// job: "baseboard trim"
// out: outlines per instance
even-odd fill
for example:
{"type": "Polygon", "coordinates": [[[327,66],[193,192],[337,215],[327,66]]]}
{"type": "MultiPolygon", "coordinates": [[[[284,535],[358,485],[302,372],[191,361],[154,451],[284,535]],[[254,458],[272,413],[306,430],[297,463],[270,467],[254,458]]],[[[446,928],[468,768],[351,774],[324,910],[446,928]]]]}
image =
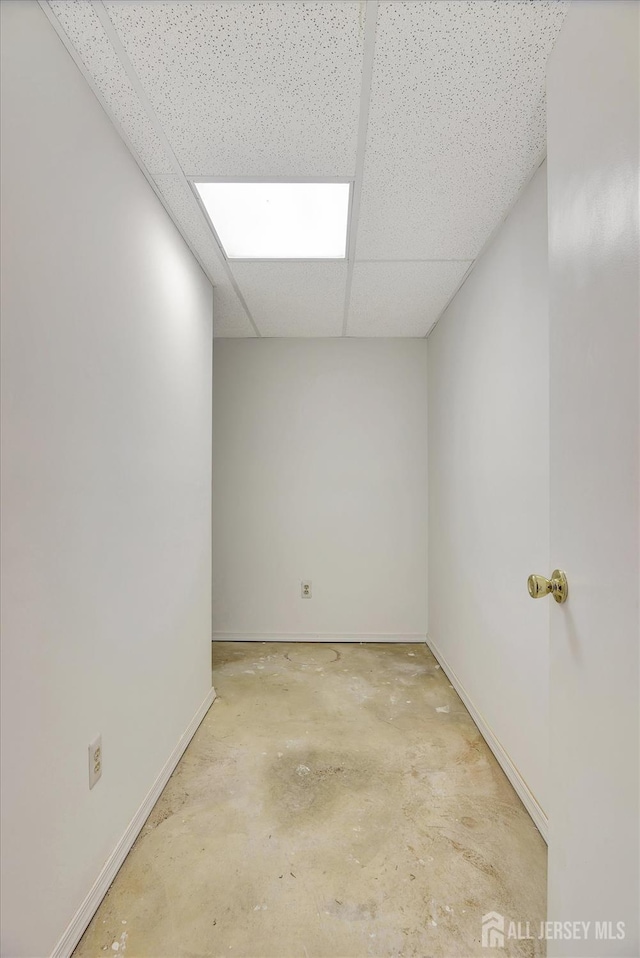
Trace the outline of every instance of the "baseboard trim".
{"type": "Polygon", "coordinates": [[[548,818],[516,766],[503,746],[480,712],[475,707],[466,690],[453,669],[446,660],[441,651],[431,637],[427,635],[426,643],[460,697],[480,732],[520,798],[545,842],[548,844],[548,818]]]}
{"type": "Polygon", "coordinates": [[[277,642],[300,642],[353,643],[360,642],[409,643],[424,644],[428,638],[425,633],[318,633],[314,632],[304,633],[285,633],[281,632],[265,633],[239,632],[212,632],[212,641],[277,642]]]}
{"type": "Polygon", "coordinates": [[[198,709],[130,823],[105,864],[92,887],[51,954],[51,958],[69,958],[79,941],[118,872],[157,800],[196,731],[216,697],[216,691],[212,688],[198,709]]]}

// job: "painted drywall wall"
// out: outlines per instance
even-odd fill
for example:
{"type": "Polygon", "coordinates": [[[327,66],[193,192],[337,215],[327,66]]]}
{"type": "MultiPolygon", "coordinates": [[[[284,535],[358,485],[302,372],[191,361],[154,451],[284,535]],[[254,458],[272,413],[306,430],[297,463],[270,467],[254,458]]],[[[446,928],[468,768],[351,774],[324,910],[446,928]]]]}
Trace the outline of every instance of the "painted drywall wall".
{"type": "Polygon", "coordinates": [[[531,601],[525,583],[530,572],[548,573],[549,549],[548,306],[546,168],[541,166],[428,339],[429,398],[429,640],[444,659],[544,810],[548,802],[548,603],[531,601]]]}
{"type": "Polygon", "coordinates": [[[549,941],[547,955],[601,958],[640,956],[640,361],[640,4],[603,1],[572,5],[548,65],[549,262],[551,435],[550,440],[550,545],[552,562],[566,569],[569,583],[568,603],[550,609],[550,826],[548,896],[548,919],[592,921],[585,938],[549,941]]]}
{"type": "Polygon", "coordinates": [[[214,636],[254,633],[281,637],[408,636],[424,639],[426,628],[426,340],[230,340],[217,342],[214,359],[214,577],[214,636]],[[301,580],[312,580],[312,599],[301,599],[301,580]]]}
{"type": "Polygon", "coordinates": [[[10,958],[50,954],[201,704],[210,692],[211,287],[37,3],[21,1],[1,3],[2,25],[2,950],[10,958]],[[88,787],[88,743],[100,732],[103,740],[103,777],[91,792],[88,787]]]}

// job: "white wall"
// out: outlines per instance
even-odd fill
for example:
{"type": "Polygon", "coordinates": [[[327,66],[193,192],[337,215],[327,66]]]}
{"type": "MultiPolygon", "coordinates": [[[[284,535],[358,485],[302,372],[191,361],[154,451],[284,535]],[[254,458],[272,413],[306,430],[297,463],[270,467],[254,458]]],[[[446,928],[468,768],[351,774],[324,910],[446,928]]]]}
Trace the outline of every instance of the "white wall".
{"type": "Polygon", "coordinates": [[[548,602],[532,602],[525,583],[531,571],[549,575],[548,281],[547,250],[546,169],[542,165],[429,338],[429,641],[448,665],[544,810],[548,802],[548,602]]]}
{"type": "Polygon", "coordinates": [[[286,639],[296,635],[320,637],[406,635],[424,639],[426,628],[426,340],[228,340],[216,342],[214,361],[214,634],[267,633],[286,639]],[[301,600],[300,583],[304,578],[313,581],[313,599],[301,600]]]}
{"type": "Polygon", "coordinates": [[[49,955],[210,689],[211,287],[36,2],[2,1],[2,636],[2,885],[3,953],[12,958],[49,955]],[[103,737],[103,779],[89,792],[87,745],[99,731],[103,737]]]}

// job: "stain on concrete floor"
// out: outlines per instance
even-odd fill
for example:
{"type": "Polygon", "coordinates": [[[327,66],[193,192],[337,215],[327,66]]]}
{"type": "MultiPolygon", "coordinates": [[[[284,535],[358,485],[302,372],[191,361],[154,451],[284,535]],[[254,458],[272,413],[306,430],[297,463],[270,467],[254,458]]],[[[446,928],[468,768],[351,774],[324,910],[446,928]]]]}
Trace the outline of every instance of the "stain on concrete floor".
{"type": "MultiPolygon", "coordinates": [[[[481,916],[492,910],[536,929],[545,917],[546,845],[446,677],[426,646],[390,644],[214,643],[213,652],[214,681],[218,697],[181,760],[75,952],[75,958],[125,955],[129,958],[221,958],[464,958],[488,953],[481,945],[481,916]]],[[[544,956],[544,944],[535,940],[507,941],[502,956],[544,956]]]]}

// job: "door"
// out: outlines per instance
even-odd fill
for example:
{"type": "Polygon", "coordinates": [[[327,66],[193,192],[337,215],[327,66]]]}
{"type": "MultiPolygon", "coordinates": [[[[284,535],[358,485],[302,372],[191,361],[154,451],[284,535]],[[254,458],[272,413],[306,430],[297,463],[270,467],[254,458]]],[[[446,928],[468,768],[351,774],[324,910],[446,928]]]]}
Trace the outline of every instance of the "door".
{"type": "Polygon", "coordinates": [[[633,0],[574,1],[548,66],[548,168],[550,281],[551,563],[567,573],[569,593],[565,605],[550,601],[550,653],[551,802],[549,812],[549,920],[591,922],[591,928],[553,929],[548,955],[597,956],[638,956],[639,866],[639,613],[639,291],[638,182],[640,5],[633,0]]]}

